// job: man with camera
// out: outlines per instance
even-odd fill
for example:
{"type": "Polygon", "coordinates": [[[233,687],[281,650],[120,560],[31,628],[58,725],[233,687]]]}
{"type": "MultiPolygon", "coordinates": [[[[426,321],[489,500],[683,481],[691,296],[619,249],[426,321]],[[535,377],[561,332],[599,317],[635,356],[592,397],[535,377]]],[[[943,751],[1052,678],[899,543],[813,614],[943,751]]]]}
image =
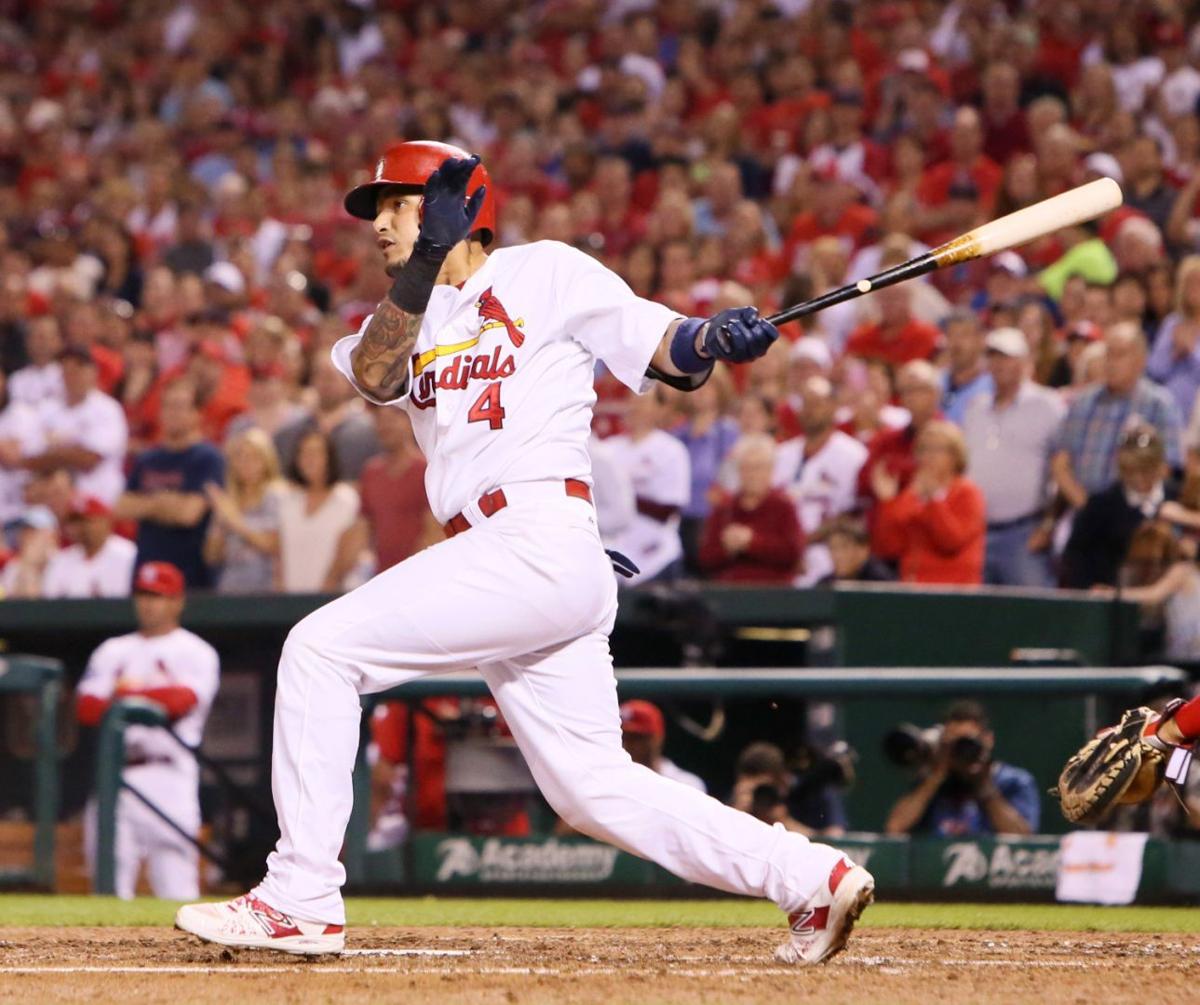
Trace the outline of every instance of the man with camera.
{"type": "Polygon", "coordinates": [[[951,706],[936,738],[914,742],[910,762],[921,765],[922,776],[917,786],[894,803],[886,824],[887,834],[925,833],[943,837],[977,836],[988,834],[1026,835],[1036,832],[1041,814],[1036,782],[1028,771],[993,759],[994,737],[982,706],[972,701],[960,701],[951,706]]]}
{"type": "Polygon", "coordinates": [[[825,751],[805,743],[798,747],[790,765],[779,745],[767,742],[755,742],[746,747],[737,758],[735,782],[730,799],[731,805],[769,824],[781,824],[785,829],[809,836],[837,837],[846,833],[847,821],[841,792],[853,782],[853,760],[856,755],[842,742],[825,751]]]}

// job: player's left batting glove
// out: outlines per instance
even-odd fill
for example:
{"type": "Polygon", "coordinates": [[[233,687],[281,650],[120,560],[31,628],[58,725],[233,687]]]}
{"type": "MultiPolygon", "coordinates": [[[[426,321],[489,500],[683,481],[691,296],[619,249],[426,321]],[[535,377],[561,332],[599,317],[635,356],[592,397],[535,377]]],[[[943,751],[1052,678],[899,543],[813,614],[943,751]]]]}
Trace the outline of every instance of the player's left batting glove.
{"type": "Polygon", "coordinates": [[[480,186],[467,198],[466,189],[472,174],[479,162],[479,156],[465,158],[447,158],[430,176],[425,183],[421,208],[419,234],[407,263],[395,280],[388,294],[390,300],[411,316],[424,313],[443,263],[452,248],[469,235],[486,193],[486,186],[480,186]]]}
{"type": "Polygon", "coordinates": [[[477,154],[467,158],[447,158],[430,176],[424,185],[418,246],[429,245],[448,250],[468,237],[486,194],[486,186],[480,186],[467,198],[466,191],[470,178],[480,160],[477,154]]]}
{"type": "Polygon", "coordinates": [[[671,360],[682,373],[699,373],[711,367],[713,360],[741,363],[761,358],[781,334],[774,325],[759,316],[756,307],[743,307],[724,310],[709,318],[688,318],[679,324],[671,346],[671,360]]]}

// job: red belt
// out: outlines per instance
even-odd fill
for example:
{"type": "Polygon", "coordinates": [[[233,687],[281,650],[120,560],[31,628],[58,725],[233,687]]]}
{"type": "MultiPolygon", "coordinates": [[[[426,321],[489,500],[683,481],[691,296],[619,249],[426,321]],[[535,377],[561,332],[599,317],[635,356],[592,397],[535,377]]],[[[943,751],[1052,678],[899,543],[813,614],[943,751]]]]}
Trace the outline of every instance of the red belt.
{"type": "MultiPolygon", "coordinates": [[[[477,502],[478,507],[484,518],[489,518],[509,504],[503,490],[499,488],[480,497],[477,502]]],[[[583,481],[575,479],[565,479],[564,484],[566,496],[582,499],[590,503],[592,496],[589,486],[583,481]]],[[[472,526],[461,512],[448,520],[443,529],[448,538],[467,530],[472,526]]]]}

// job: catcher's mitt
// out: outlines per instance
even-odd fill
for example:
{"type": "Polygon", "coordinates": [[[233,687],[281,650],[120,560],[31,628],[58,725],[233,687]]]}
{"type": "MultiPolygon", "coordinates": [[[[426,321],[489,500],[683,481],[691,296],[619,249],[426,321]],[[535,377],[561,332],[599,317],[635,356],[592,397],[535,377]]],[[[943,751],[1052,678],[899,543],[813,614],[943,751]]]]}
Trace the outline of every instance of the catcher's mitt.
{"type": "Polygon", "coordinates": [[[1102,733],[1089,742],[1067,761],[1060,775],[1057,787],[1050,792],[1059,798],[1064,816],[1073,823],[1096,824],[1102,821],[1116,805],[1142,802],[1150,797],[1164,779],[1170,746],[1155,738],[1143,735],[1148,724],[1159,719],[1160,715],[1148,707],[1127,710],[1117,726],[1102,733]]]}

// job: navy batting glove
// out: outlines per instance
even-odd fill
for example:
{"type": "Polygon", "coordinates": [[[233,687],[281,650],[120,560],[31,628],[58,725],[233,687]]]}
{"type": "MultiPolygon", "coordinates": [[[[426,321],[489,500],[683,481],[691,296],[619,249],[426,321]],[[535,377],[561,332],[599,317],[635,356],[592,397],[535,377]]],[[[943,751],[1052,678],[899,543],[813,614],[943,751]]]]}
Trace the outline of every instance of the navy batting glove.
{"type": "Polygon", "coordinates": [[[606,553],[609,557],[615,573],[625,578],[632,578],[640,572],[640,569],[633,561],[623,554],[614,550],[606,549],[606,553]]]}
{"type": "Polygon", "coordinates": [[[774,325],[759,316],[756,307],[741,307],[721,311],[708,320],[702,340],[704,353],[716,359],[737,363],[747,362],[762,357],[780,335],[779,331],[774,325]]]}
{"type": "Polygon", "coordinates": [[[480,186],[467,198],[466,191],[470,178],[480,160],[477,155],[466,158],[447,158],[431,175],[424,185],[419,242],[447,251],[469,236],[486,193],[486,186],[480,186]]]}

